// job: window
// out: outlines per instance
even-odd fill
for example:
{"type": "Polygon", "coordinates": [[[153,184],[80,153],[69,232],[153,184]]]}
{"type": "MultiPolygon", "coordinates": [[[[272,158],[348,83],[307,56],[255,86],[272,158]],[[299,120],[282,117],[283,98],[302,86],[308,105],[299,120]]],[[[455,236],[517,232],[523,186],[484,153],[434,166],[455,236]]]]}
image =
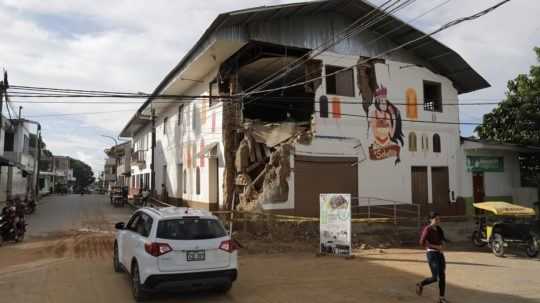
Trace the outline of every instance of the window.
{"type": "Polygon", "coordinates": [[[327,94],[345,96],[349,96],[354,97],[354,81],[353,70],[352,68],[346,69],[342,67],[331,66],[327,65],[325,68],[327,77],[326,78],[326,88],[327,94]]]}
{"type": "Polygon", "coordinates": [[[168,117],[165,117],[163,121],[163,134],[167,134],[167,127],[168,117]]]}
{"type": "Polygon", "coordinates": [[[433,152],[436,153],[440,153],[441,151],[441,145],[440,136],[438,134],[434,134],[433,137],[433,152]]]}
{"type": "Polygon", "coordinates": [[[144,237],[148,237],[150,233],[153,221],[151,217],[144,213],[141,213],[135,225],[135,232],[143,236],[144,237]]]}
{"type": "Polygon", "coordinates": [[[177,125],[180,126],[181,126],[182,122],[182,118],[183,110],[184,105],[182,104],[183,105],[179,105],[178,110],[178,116],[177,125]]]}
{"type": "Polygon", "coordinates": [[[137,230],[136,229],[137,224],[140,218],[141,213],[139,211],[132,216],[127,225],[127,229],[133,231],[137,230]]]}
{"type": "Polygon", "coordinates": [[[209,106],[211,106],[219,102],[219,99],[215,98],[211,98],[214,96],[219,96],[219,88],[218,84],[217,79],[214,79],[213,81],[209,83],[209,97],[210,95],[209,102],[209,106]]]}
{"type": "Polygon", "coordinates": [[[410,132],[408,140],[409,140],[408,145],[409,143],[409,151],[414,152],[418,151],[417,150],[417,138],[415,133],[414,132],[410,132]]]}
{"type": "Polygon", "coordinates": [[[185,168],[183,171],[183,192],[186,193],[187,193],[187,173],[185,168]]]}
{"type": "Polygon", "coordinates": [[[14,151],[14,133],[10,132],[6,132],[5,135],[4,151],[14,151]]]}
{"type": "Polygon", "coordinates": [[[214,239],[226,236],[226,232],[222,224],[218,220],[212,219],[188,218],[179,219],[161,220],[158,225],[157,232],[157,238],[173,240],[191,240],[214,239]]]}
{"type": "Polygon", "coordinates": [[[423,82],[424,96],[424,110],[429,111],[442,112],[443,110],[442,105],[442,101],[441,84],[436,82],[425,81],[423,82]]]}
{"type": "Polygon", "coordinates": [[[421,138],[421,145],[422,151],[429,151],[429,140],[427,136],[428,135],[423,134],[421,138]]]}
{"type": "Polygon", "coordinates": [[[29,153],[30,143],[29,137],[26,135],[24,135],[23,140],[23,153],[29,153]]]}
{"type": "Polygon", "coordinates": [[[144,186],[145,188],[149,188],[150,184],[149,183],[150,177],[150,173],[146,173],[143,178],[144,186]]]}
{"type": "Polygon", "coordinates": [[[199,195],[200,195],[200,169],[198,166],[196,169],[196,194],[199,195]]]}
{"type": "Polygon", "coordinates": [[[193,104],[192,117],[192,129],[195,130],[196,130],[197,126],[197,121],[196,121],[198,113],[197,115],[197,108],[195,104],[193,104]]]}

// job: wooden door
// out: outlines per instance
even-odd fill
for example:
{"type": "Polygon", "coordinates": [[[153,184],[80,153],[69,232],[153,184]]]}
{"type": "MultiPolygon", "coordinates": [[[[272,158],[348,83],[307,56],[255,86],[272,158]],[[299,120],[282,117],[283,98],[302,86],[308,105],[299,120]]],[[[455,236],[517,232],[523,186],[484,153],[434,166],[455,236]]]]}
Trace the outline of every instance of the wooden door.
{"type": "Polygon", "coordinates": [[[473,195],[475,203],[479,202],[483,202],[485,199],[484,178],[484,177],[483,173],[474,173],[473,176],[473,195]]]}
{"type": "Polygon", "coordinates": [[[309,157],[305,156],[295,156],[295,165],[294,169],[295,175],[295,186],[294,190],[295,196],[295,207],[294,214],[300,216],[318,217],[320,215],[319,204],[319,195],[322,193],[350,193],[352,197],[358,197],[358,167],[355,165],[358,159],[354,158],[309,157]]]}
{"type": "Polygon", "coordinates": [[[412,199],[413,203],[418,204],[426,204],[428,201],[428,184],[427,167],[417,167],[413,166],[411,169],[412,199]]]}
{"type": "Polygon", "coordinates": [[[445,206],[450,202],[449,191],[450,193],[449,184],[449,176],[448,167],[431,167],[432,177],[432,186],[433,200],[434,204],[437,204],[445,206]]]}

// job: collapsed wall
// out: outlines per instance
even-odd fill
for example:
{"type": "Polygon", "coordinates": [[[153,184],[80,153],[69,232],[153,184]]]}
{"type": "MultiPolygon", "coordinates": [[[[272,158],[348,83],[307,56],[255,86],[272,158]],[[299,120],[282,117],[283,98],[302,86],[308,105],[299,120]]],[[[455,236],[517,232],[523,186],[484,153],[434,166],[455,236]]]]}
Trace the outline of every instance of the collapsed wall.
{"type": "Polygon", "coordinates": [[[304,123],[287,122],[276,124],[265,124],[259,121],[249,121],[244,123],[243,132],[244,136],[236,153],[235,165],[237,173],[236,182],[236,188],[239,198],[238,210],[249,211],[262,210],[263,204],[282,203],[287,201],[289,197],[289,185],[288,181],[291,171],[290,161],[294,150],[294,143],[308,143],[311,139],[311,133],[309,127],[304,123]]]}

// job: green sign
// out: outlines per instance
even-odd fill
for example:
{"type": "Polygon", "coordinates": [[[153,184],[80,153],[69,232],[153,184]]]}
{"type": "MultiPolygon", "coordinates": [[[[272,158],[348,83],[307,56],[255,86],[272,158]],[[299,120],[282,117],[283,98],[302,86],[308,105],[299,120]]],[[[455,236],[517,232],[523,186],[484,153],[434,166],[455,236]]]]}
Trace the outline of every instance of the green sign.
{"type": "Polygon", "coordinates": [[[467,156],[466,166],[469,172],[504,172],[504,157],[476,156],[467,156]]]}

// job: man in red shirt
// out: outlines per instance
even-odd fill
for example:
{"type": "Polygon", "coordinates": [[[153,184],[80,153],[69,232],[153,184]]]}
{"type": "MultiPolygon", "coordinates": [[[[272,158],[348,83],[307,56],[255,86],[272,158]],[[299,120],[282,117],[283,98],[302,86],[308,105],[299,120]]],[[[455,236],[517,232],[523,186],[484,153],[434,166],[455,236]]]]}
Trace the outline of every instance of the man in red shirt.
{"type": "Polygon", "coordinates": [[[423,280],[416,285],[416,292],[418,296],[422,295],[423,287],[438,281],[440,297],[439,298],[439,303],[446,303],[448,302],[445,297],[445,290],[446,286],[445,275],[446,264],[443,252],[443,246],[444,242],[449,242],[445,237],[442,228],[439,226],[440,220],[439,214],[435,212],[431,212],[429,216],[430,224],[424,227],[420,239],[420,244],[427,249],[427,259],[432,275],[432,276],[423,280]]]}

